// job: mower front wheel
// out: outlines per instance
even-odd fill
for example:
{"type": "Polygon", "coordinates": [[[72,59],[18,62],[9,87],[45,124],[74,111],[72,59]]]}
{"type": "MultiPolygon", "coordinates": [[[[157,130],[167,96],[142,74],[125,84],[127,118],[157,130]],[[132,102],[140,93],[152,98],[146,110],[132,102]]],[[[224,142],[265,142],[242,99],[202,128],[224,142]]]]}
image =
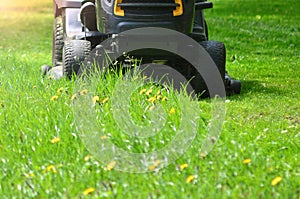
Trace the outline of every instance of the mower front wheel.
{"type": "Polygon", "coordinates": [[[80,67],[85,59],[89,54],[91,50],[91,44],[89,41],[83,40],[67,40],[69,41],[65,41],[65,43],[63,53],[63,75],[71,79],[73,75],[76,75],[80,67]]]}

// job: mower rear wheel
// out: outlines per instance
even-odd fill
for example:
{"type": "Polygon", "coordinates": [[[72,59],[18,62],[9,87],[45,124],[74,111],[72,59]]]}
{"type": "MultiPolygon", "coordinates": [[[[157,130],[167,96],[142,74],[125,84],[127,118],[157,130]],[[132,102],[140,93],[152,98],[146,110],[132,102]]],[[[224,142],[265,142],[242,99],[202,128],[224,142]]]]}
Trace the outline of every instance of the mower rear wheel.
{"type": "MultiPolygon", "coordinates": [[[[203,41],[199,43],[208,53],[211,57],[215,63],[218,69],[220,74],[223,81],[224,83],[225,77],[225,73],[226,55],[226,51],[225,46],[222,42],[212,41],[203,41]]],[[[200,93],[202,98],[203,97],[204,98],[209,97],[209,92],[207,86],[202,77],[198,76],[201,74],[197,74],[195,80],[192,80],[192,82],[195,86],[197,88],[196,90],[199,95],[200,93]]]]}
{"type": "Polygon", "coordinates": [[[83,40],[68,40],[70,41],[65,41],[65,43],[63,53],[63,72],[64,76],[66,76],[71,79],[73,75],[76,75],[80,67],[85,59],[89,54],[91,49],[91,44],[89,41],[83,40]]]}
{"type": "Polygon", "coordinates": [[[224,80],[225,76],[226,55],[226,51],[225,46],[222,42],[212,41],[202,41],[204,42],[200,42],[200,44],[209,54],[217,66],[223,80],[224,80]]]}
{"type": "Polygon", "coordinates": [[[52,46],[52,61],[53,67],[58,66],[62,64],[62,58],[64,42],[63,33],[62,17],[60,16],[59,16],[54,19],[53,35],[52,46]]]}

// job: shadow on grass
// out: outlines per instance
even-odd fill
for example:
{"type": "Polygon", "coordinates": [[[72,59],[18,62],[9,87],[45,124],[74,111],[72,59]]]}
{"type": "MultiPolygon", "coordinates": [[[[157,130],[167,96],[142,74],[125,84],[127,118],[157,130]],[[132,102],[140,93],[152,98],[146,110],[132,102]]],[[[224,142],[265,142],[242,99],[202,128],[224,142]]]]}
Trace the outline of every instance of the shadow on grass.
{"type": "MultiPolygon", "coordinates": [[[[266,83],[256,80],[248,80],[246,81],[242,81],[242,88],[241,93],[239,96],[244,97],[250,95],[279,95],[285,95],[285,92],[277,87],[269,85],[266,84],[266,83]]],[[[237,96],[238,95],[235,95],[233,96],[237,96]]]]}

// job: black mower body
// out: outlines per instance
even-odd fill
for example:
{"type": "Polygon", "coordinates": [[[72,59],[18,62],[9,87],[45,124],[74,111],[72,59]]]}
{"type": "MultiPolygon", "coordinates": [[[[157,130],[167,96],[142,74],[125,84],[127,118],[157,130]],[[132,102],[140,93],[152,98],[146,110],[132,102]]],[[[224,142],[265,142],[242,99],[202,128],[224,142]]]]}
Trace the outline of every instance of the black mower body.
{"type": "MultiPolygon", "coordinates": [[[[78,0],[54,0],[54,15],[55,19],[54,23],[53,40],[53,66],[63,65],[64,74],[69,77],[77,73],[80,67],[74,57],[81,61],[85,59],[86,54],[99,46],[105,39],[113,37],[124,31],[138,28],[151,27],[155,27],[171,29],[189,36],[205,48],[215,62],[224,81],[226,89],[230,90],[232,80],[227,74],[225,68],[226,53],[224,44],[220,42],[208,41],[208,31],[206,22],[204,18],[204,9],[212,8],[212,3],[205,0],[86,0],[82,1],[78,0]]],[[[183,71],[183,65],[189,64],[181,60],[167,52],[155,51],[147,49],[136,52],[130,55],[137,55],[148,61],[148,63],[161,58],[165,59],[176,69],[183,71]]],[[[195,77],[191,82],[195,90],[199,93],[203,92],[206,88],[205,84],[199,75],[191,73],[190,66],[185,69],[184,76],[189,80],[195,77]],[[201,83],[201,86],[196,86],[201,83]]],[[[235,92],[240,93],[240,85],[235,86],[235,92]]]]}
{"type": "Polygon", "coordinates": [[[105,1],[101,0],[97,0],[96,3],[97,10],[97,14],[98,30],[101,32],[111,34],[119,33],[130,29],[144,27],[160,27],[172,29],[183,33],[188,34],[192,32],[193,21],[194,11],[194,1],[184,1],[185,5],[180,4],[173,0],[152,0],[146,1],[139,3],[133,3],[137,1],[131,0],[125,0],[113,3],[109,4],[105,1]]]}
{"type": "MultiPolygon", "coordinates": [[[[190,36],[194,38],[198,41],[202,41],[207,40],[207,29],[202,10],[208,8],[212,8],[212,3],[204,0],[192,1],[194,0],[147,0],[100,0],[96,0],[95,3],[96,7],[97,27],[99,33],[108,35],[115,34],[134,28],[149,27],[159,27],[172,29],[190,36]],[[199,26],[194,27],[194,23],[199,26]]],[[[54,0],[54,18],[62,16],[64,28],[65,36],[69,38],[80,39],[86,32],[94,32],[86,34],[89,37],[100,36],[94,31],[84,30],[84,26],[80,20],[80,9],[82,4],[80,0],[54,0]]]]}

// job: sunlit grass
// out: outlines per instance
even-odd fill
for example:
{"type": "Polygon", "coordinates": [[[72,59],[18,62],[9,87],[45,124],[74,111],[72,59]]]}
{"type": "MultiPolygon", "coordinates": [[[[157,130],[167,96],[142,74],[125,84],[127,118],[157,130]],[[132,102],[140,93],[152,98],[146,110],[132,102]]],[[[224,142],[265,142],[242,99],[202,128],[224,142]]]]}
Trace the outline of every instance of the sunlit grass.
{"type": "Polygon", "coordinates": [[[4,0],[0,0],[0,10],[11,10],[15,9],[19,11],[26,11],[30,9],[31,10],[35,10],[33,9],[38,8],[45,7],[45,5],[51,5],[52,1],[50,0],[26,0],[28,1],[20,0],[16,0],[10,1],[4,0]]]}

